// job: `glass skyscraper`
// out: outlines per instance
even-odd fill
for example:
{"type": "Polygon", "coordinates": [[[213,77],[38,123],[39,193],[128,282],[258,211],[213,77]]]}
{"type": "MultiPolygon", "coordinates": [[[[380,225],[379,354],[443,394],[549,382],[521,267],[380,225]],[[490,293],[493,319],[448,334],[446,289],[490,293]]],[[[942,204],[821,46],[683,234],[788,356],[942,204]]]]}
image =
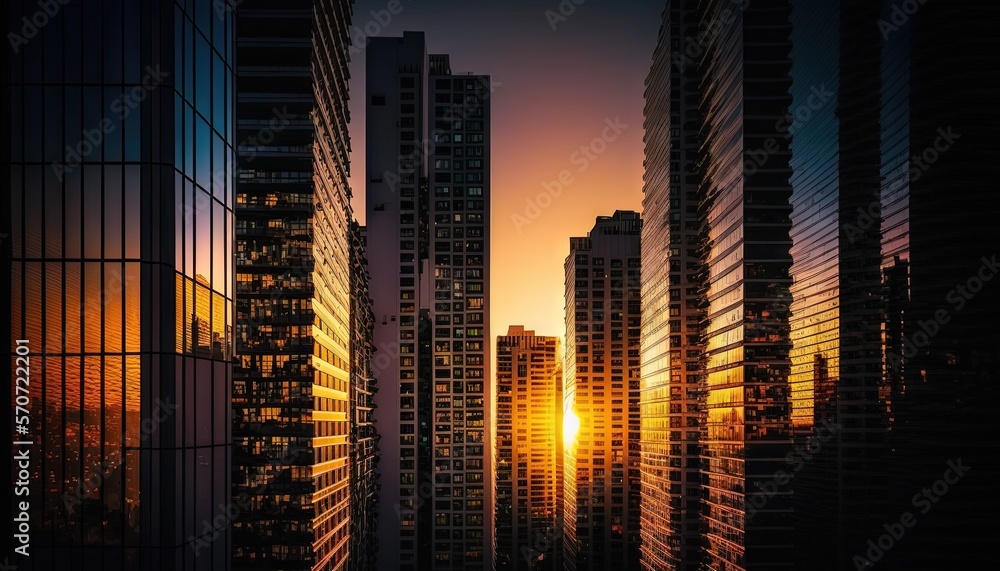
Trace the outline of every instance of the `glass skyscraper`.
{"type": "Polygon", "coordinates": [[[788,139],[774,127],[789,112],[790,27],[788,1],[756,1],[727,15],[732,3],[721,1],[700,3],[701,18],[721,24],[717,33],[708,35],[704,48],[706,55],[701,66],[701,108],[707,111],[699,124],[701,173],[697,195],[704,218],[701,244],[706,266],[700,293],[706,312],[704,368],[706,413],[702,454],[705,548],[703,565],[708,569],[730,570],[778,567],[791,559],[790,520],[785,516],[790,503],[788,481],[777,476],[791,443],[788,394],[789,342],[790,195],[788,139]],[[751,507],[754,497],[766,500],[762,503],[751,507]]]}
{"type": "Polygon", "coordinates": [[[642,254],[642,379],[641,392],[642,500],[641,505],[642,567],[651,570],[668,568],[686,571],[697,570],[701,555],[701,517],[700,429],[704,411],[701,370],[704,347],[702,332],[706,314],[700,297],[705,268],[700,244],[701,220],[696,193],[699,181],[697,166],[698,84],[698,63],[678,56],[678,39],[697,36],[697,20],[693,2],[671,1],[664,9],[654,61],[646,80],[645,137],[646,172],[644,179],[642,254]]]}
{"type": "Polygon", "coordinates": [[[233,306],[234,14],[229,3],[190,1],[49,3],[47,13],[38,2],[12,2],[5,8],[8,32],[19,38],[10,53],[9,100],[4,115],[10,122],[10,193],[2,218],[4,272],[10,275],[10,337],[3,340],[9,348],[16,339],[26,340],[30,359],[29,430],[30,470],[31,558],[11,558],[18,569],[230,569],[229,521],[215,516],[230,503],[231,416],[230,407],[233,306]],[[32,22],[36,30],[25,34],[24,22],[32,22]]]}
{"type": "Polygon", "coordinates": [[[568,408],[579,418],[579,430],[574,443],[566,447],[564,503],[565,541],[565,570],[637,569],[640,557],[640,286],[640,240],[642,221],[637,212],[617,211],[613,216],[600,216],[586,237],[572,237],[565,265],[565,305],[566,315],[565,396],[568,408]]]}
{"type": "Polygon", "coordinates": [[[643,564],[650,569],[666,564],[727,571],[788,566],[792,563],[790,478],[779,476],[792,443],[789,402],[790,206],[789,137],[781,127],[790,108],[790,2],[780,0],[743,3],[724,1],[688,2],[671,0],[666,6],[661,38],[647,84],[646,224],[648,241],[643,246],[645,325],[643,349],[646,354],[643,421],[651,430],[644,437],[646,497],[654,499],[643,518],[654,525],[644,531],[649,542],[643,564]],[[695,454],[700,455],[701,524],[694,522],[699,487],[694,481],[695,454]]]}
{"type": "Polygon", "coordinates": [[[375,315],[375,343],[387,358],[375,357],[379,387],[376,420],[381,439],[381,475],[379,568],[395,570],[438,569],[484,570],[493,566],[493,393],[490,375],[489,295],[490,203],[490,76],[453,73],[447,55],[427,55],[423,34],[407,32],[401,37],[372,38],[367,50],[367,143],[366,200],[369,251],[379,253],[368,261],[375,315]]]}
{"type": "Polygon", "coordinates": [[[795,553],[797,565],[812,569],[841,569],[852,566],[852,554],[885,519],[885,474],[883,462],[887,417],[882,386],[880,232],[879,215],[880,163],[879,91],[881,35],[877,26],[879,4],[860,0],[842,0],[829,3],[803,3],[793,8],[792,125],[792,258],[791,373],[789,379],[797,461],[784,469],[794,472],[795,553]]]}

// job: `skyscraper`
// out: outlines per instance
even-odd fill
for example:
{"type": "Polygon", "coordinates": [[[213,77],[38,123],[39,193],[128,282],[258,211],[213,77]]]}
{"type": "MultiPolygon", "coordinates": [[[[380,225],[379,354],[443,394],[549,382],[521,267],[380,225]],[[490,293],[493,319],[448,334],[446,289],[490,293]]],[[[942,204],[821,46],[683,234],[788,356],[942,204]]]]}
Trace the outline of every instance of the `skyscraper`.
{"type": "MultiPolygon", "coordinates": [[[[884,524],[898,523],[903,512],[912,512],[917,520],[879,562],[867,542],[850,553],[876,564],[903,569],[968,568],[990,557],[997,528],[994,517],[999,503],[992,484],[1000,477],[1000,448],[995,437],[995,404],[1000,392],[997,321],[1000,317],[1000,284],[997,280],[1000,237],[995,230],[1000,204],[994,189],[994,162],[989,152],[1000,118],[995,102],[1000,91],[996,74],[988,72],[998,66],[997,36],[993,32],[1000,10],[995,4],[964,0],[942,3],[925,2],[901,20],[899,6],[883,1],[877,24],[882,40],[882,262],[888,299],[885,329],[893,335],[884,355],[891,407],[888,516],[884,524]]],[[[886,531],[881,525],[866,537],[877,542],[886,531]]]]}
{"type": "Polygon", "coordinates": [[[25,432],[14,452],[27,452],[30,466],[29,495],[9,495],[11,504],[27,502],[30,521],[28,558],[9,551],[5,563],[20,569],[229,569],[229,522],[219,516],[219,506],[229,505],[230,405],[233,300],[232,231],[233,186],[234,16],[227,3],[218,12],[208,0],[196,2],[47,3],[11,3],[2,11],[11,45],[9,85],[3,115],[10,124],[10,191],[0,217],[4,281],[11,298],[4,301],[4,368],[26,380],[11,383],[11,403],[27,398],[25,432]],[[34,31],[24,35],[25,22],[34,22],[34,31]]]}
{"type": "Polygon", "coordinates": [[[671,1],[666,4],[651,69],[646,80],[645,137],[646,172],[644,190],[642,252],[642,384],[641,388],[642,484],[641,504],[642,568],[696,571],[700,562],[701,520],[700,425],[705,411],[701,388],[704,345],[702,337],[705,315],[701,297],[704,276],[703,251],[700,242],[702,227],[697,196],[699,177],[697,169],[698,89],[698,65],[672,45],[681,38],[697,36],[694,2],[671,1]]]}
{"type": "Polygon", "coordinates": [[[570,238],[570,251],[565,263],[566,287],[566,351],[565,383],[566,399],[580,423],[575,443],[567,446],[565,465],[565,569],[587,570],[620,568],[637,569],[639,565],[640,475],[639,431],[640,369],[640,237],[642,222],[637,212],[619,210],[612,216],[600,216],[588,236],[570,238]]]}
{"type": "Polygon", "coordinates": [[[998,93],[996,80],[976,71],[996,67],[995,40],[984,23],[996,19],[998,9],[970,1],[927,6],[845,0],[827,5],[804,2],[793,11],[793,112],[805,112],[793,125],[793,220],[792,418],[798,446],[812,445],[794,480],[796,563],[814,570],[877,565],[909,569],[962,568],[987,555],[991,522],[977,519],[997,505],[987,483],[997,478],[996,447],[982,422],[997,392],[994,353],[997,292],[984,286],[992,277],[989,253],[999,249],[995,233],[982,232],[1000,212],[1000,202],[982,185],[989,177],[988,159],[978,153],[1000,121],[989,99],[998,93]],[[836,100],[836,107],[808,105],[818,84],[836,100]],[[902,537],[886,535],[889,529],[903,529],[902,537]],[[817,443],[817,429],[827,437],[817,443]]]}
{"type": "MultiPolygon", "coordinates": [[[[782,0],[740,3],[721,1],[668,3],[647,93],[647,147],[646,200],[650,242],[644,245],[644,265],[669,263],[684,309],[663,302],[663,277],[651,268],[645,280],[648,306],[646,345],[650,375],[644,396],[650,415],[643,420],[661,431],[664,422],[700,426],[702,487],[701,562],[692,561],[693,520],[687,527],[675,504],[664,535],[649,538],[680,558],[679,566],[734,570],[791,565],[789,480],[784,461],[792,443],[788,401],[789,341],[790,194],[789,139],[780,128],[789,110],[790,4],[782,0]],[[700,391],[689,391],[681,384],[664,399],[662,334],[656,331],[664,320],[673,325],[667,346],[671,354],[671,374],[683,364],[687,388],[699,381],[700,391]],[[674,224],[669,241],[655,231],[665,223],[674,224]],[[702,409],[700,423],[690,405],[702,409]],[[670,148],[669,164],[661,153],[670,148]],[[667,71],[668,61],[677,69],[667,71]]],[[[663,461],[673,462],[676,482],[694,475],[677,470],[696,447],[668,450],[663,458],[663,437],[650,434],[644,471],[649,495],[669,504],[676,493],[695,494],[696,485],[672,486],[673,494],[664,494],[663,461]]],[[[652,568],[660,564],[650,548],[645,565],[652,568]]]]}
{"type": "Polygon", "coordinates": [[[778,473],[788,468],[784,460],[791,444],[788,393],[789,349],[788,314],[791,258],[789,254],[790,200],[788,139],[776,129],[789,110],[790,27],[788,1],[755,2],[734,13],[729,2],[705,2],[701,17],[720,26],[716,34],[708,35],[699,71],[702,75],[701,108],[714,110],[700,122],[699,161],[703,161],[698,191],[699,207],[704,213],[702,244],[707,269],[701,291],[706,313],[704,366],[707,414],[703,428],[702,462],[705,510],[705,548],[703,564],[709,569],[749,569],[787,564],[791,557],[788,481],[778,473]]]}
{"type": "Polygon", "coordinates": [[[880,231],[878,200],[880,184],[880,51],[882,39],[877,26],[880,10],[878,3],[855,0],[827,3],[803,3],[793,6],[791,131],[792,239],[791,373],[789,378],[792,422],[797,451],[786,471],[794,471],[794,540],[797,566],[812,569],[842,569],[852,567],[851,550],[865,544],[868,535],[886,521],[884,456],[887,416],[882,391],[880,231]],[[857,223],[861,211],[872,223],[857,223]]]}
{"type": "Polygon", "coordinates": [[[369,260],[377,347],[399,349],[393,360],[379,369],[376,423],[381,436],[380,569],[485,569],[492,566],[494,550],[491,422],[494,403],[489,360],[490,76],[452,73],[447,55],[427,55],[423,34],[407,32],[400,38],[374,38],[367,49],[367,218],[369,251],[379,252],[369,260]]]}
{"type": "Polygon", "coordinates": [[[562,568],[563,482],[563,380],[559,338],[538,336],[520,326],[510,326],[507,335],[497,337],[497,387],[496,528],[497,532],[496,569],[502,571],[538,569],[557,570],[562,568]]]}
{"type": "Polygon", "coordinates": [[[360,279],[351,227],[347,98],[348,33],[353,2],[345,0],[294,0],[280,3],[246,0],[240,4],[238,22],[239,95],[236,113],[240,147],[237,193],[237,367],[233,392],[234,416],[233,490],[241,510],[234,523],[234,563],[241,568],[344,569],[348,567],[352,504],[352,460],[367,461],[352,457],[352,421],[356,420],[352,361],[365,353],[353,354],[352,291],[352,276],[360,279]]]}
{"type": "Polygon", "coordinates": [[[350,464],[351,465],[349,571],[369,571],[375,568],[378,550],[378,477],[377,472],[378,438],[374,416],[374,396],[378,389],[372,360],[375,354],[374,337],[374,316],[370,296],[365,243],[367,238],[366,228],[353,222],[351,226],[352,233],[351,254],[351,359],[350,422],[350,464]]]}

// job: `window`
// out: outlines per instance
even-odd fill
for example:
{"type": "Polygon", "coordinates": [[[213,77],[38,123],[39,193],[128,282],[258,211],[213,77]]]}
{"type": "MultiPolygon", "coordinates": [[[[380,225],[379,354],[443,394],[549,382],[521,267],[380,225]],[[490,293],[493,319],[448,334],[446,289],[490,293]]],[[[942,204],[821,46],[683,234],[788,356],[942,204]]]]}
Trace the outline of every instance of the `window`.
{"type": "Polygon", "coordinates": [[[371,100],[371,104],[374,106],[384,106],[386,103],[386,99],[384,95],[372,95],[371,100]]]}

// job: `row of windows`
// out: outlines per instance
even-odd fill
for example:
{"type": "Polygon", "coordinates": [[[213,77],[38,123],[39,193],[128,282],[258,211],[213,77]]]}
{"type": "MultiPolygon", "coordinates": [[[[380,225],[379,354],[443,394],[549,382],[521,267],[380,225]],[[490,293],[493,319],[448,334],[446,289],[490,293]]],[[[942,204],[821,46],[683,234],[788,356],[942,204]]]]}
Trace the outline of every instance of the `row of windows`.
{"type": "MultiPolygon", "coordinates": [[[[454,213],[452,214],[436,214],[434,222],[436,225],[457,224],[461,224],[465,223],[472,224],[483,224],[483,214],[477,213],[470,213],[466,214],[460,213],[454,213]]],[[[413,213],[400,213],[400,224],[405,225],[414,225],[416,222],[416,215],[413,213]]]]}
{"type": "MultiPolygon", "coordinates": [[[[595,257],[591,258],[587,253],[577,253],[574,259],[577,266],[584,266],[589,264],[595,267],[605,267],[605,258],[601,257],[595,257]]],[[[641,268],[641,258],[636,258],[632,257],[627,259],[627,268],[641,268]]],[[[610,261],[610,268],[624,268],[624,263],[621,258],[612,258],[610,261]]]]}
{"type": "Polygon", "coordinates": [[[445,171],[447,172],[434,172],[434,183],[483,183],[485,180],[484,174],[481,172],[454,173],[445,171]]]}
{"type": "Polygon", "coordinates": [[[435,196],[442,197],[454,196],[455,197],[461,197],[464,195],[471,197],[483,196],[483,187],[479,186],[470,186],[465,189],[462,187],[436,186],[435,189],[435,196]]]}

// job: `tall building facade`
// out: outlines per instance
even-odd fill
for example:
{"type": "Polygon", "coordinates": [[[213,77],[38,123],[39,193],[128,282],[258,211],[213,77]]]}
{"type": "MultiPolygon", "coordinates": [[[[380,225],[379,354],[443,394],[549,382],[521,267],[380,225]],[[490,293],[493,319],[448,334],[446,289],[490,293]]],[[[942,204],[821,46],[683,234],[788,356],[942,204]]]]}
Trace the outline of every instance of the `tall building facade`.
{"type": "Polygon", "coordinates": [[[997,343],[990,324],[996,320],[997,292],[985,285],[992,275],[989,253],[998,250],[997,237],[986,230],[998,214],[1000,203],[983,185],[989,177],[988,158],[978,153],[1000,120],[989,100],[998,93],[997,80],[977,71],[996,66],[995,42],[984,22],[996,20],[997,8],[973,2],[901,8],[891,2],[876,3],[845,0],[825,6],[804,2],[793,11],[793,110],[807,104],[813,85],[823,85],[836,99],[836,108],[821,107],[793,130],[793,195],[792,418],[798,446],[812,445],[794,480],[796,564],[815,570],[879,565],[886,568],[921,569],[972,566],[985,552],[992,523],[979,517],[997,505],[986,483],[997,478],[996,446],[982,421],[996,393],[996,361],[986,347],[997,343]],[[907,523],[911,513],[917,525],[904,525],[904,539],[885,536],[887,530],[907,523]],[[965,473],[963,466],[978,466],[980,471],[965,473]],[[940,482],[949,483],[945,498],[940,482]]]}
{"type": "Polygon", "coordinates": [[[522,326],[511,326],[506,336],[498,336],[496,354],[497,371],[496,462],[496,571],[562,570],[563,480],[563,378],[559,338],[540,336],[522,326]]]}
{"type": "Polygon", "coordinates": [[[447,55],[427,55],[423,34],[406,32],[401,38],[374,38],[367,48],[367,217],[369,250],[380,253],[369,261],[377,346],[393,353],[391,360],[378,367],[377,425],[381,440],[380,554],[379,569],[485,569],[493,565],[493,388],[490,379],[489,291],[490,149],[490,76],[452,73],[447,55]]]}
{"type": "Polygon", "coordinates": [[[365,227],[351,222],[351,333],[350,448],[351,482],[350,495],[350,518],[349,571],[369,571],[375,568],[378,554],[378,475],[377,470],[378,438],[374,416],[374,396],[378,389],[374,371],[374,316],[369,289],[366,249],[367,232],[365,227]]]}
{"type": "Polygon", "coordinates": [[[25,426],[13,451],[26,453],[30,475],[25,494],[11,494],[8,513],[17,516],[26,502],[29,525],[27,551],[15,553],[9,539],[4,564],[21,569],[229,569],[230,529],[215,507],[229,505],[230,408],[233,301],[233,188],[234,15],[205,2],[111,3],[10,3],[2,14],[11,44],[3,115],[10,132],[10,190],[0,220],[5,294],[3,338],[5,371],[18,372],[10,384],[10,400],[22,408],[5,407],[7,426],[25,426]]]}
{"type": "MultiPolygon", "coordinates": [[[[651,519],[669,510],[649,510],[648,549],[643,553],[645,567],[700,565],[705,569],[882,567],[920,570],[969,565],[986,554],[995,500],[986,483],[997,476],[996,447],[983,420],[997,392],[993,324],[1000,294],[989,286],[997,267],[989,254],[997,250],[997,234],[988,232],[1000,204],[986,188],[989,160],[980,153],[1000,119],[990,101],[1000,90],[985,70],[995,68],[995,39],[987,31],[998,10],[983,3],[905,4],[843,0],[833,3],[757,2],[736,12],[721,2],[669,2],[647,89],[647,154],[644,268],[653,260],[687,259],[651,228],[655,221],[683,222],[687,214],[697,214],[703,248],[690,256],[707,267],[701,283],[704,328],[703,533],[701,559],[661,557],[686,537],[651,519]],[[668,185],[684,184],[690,176],[698,180],[697,211],[684,211],[683,199],[661,204],[668,185]],[[685,9],[693,9],[694,23],[715,25],[707,35],[684,27],[685,9]],[[700,136],[694,164],[688,163],[687,136],[700,136]],[[692,122],[692,94],[706,113],[692,122]],[[682,80],[691,68],[700,85],[682,80]]],[[[644,428],[666,421],[655,376],[665,354],[653,308],[667,306],[659,271],[644,273],[644,365],[644,428]]],[[[659,463],[664,457],[654,432],[644,433],[644,508],[652,496],[670,504],[659,463]]]]}
{"type": "Polygon", "coordinates": [[[349,563],[352,485],[352,336],[352,244],[347,116],[349,26],[353,2],[345,0],[299,0],[280,3],[246,0],[238,8],[239,95],[236,110],[240,166],[236,192],[237,334],[238,361],[233,390],[234,423],[233,493],[242,509],[234,522],[233,563],[241,568],[346,569],[349,563]]]}
{"type": "Polygon", "coordinates": [[[642,222],[637,212],[619,210],[612,216],[599,217],[588,236],[570,238],[570,250],[565,263],[566,287],[566,328],[565,383],[566,399],[580,425],[575,441],[565,449],[565,568],[579,570],[639,568],[640,534],[640,353],[640,238],[642,222]]]}
{"type": "Polygon", "coordinates": [[[642,308],[641,457],[642,473],[641,504],[642,568],[651,570],[668,569],[695,571],[701,560],[701,514],[700,427],[705,409],[702,394],[703,325],[706,317],[701,298],[704,270],[701,243],[702,226],[698,206],[697,134],[698,130],[698,65],[674,47],[676,39],[697,36],[695,2],[671,1],[664,9],[653,63],[646,81],[645,138],[646,171],[644,181],[642,252],[642,308]]]}
{"type": "MultiPolygon", "coordinates": [[[[998,396],[997,322],[1000,305],[996,260],[1000,238],[993,229],[1000,214],[1000,201],[992,190],[993,159],[986,151],[1000,122],[995,102],[1000,90],[997,77],[987,71],[998,66],[997,36],[991,32],[999,14],[997,5],[969,0],[944,3],[924,3],[902,23],[892,2],[882,2],[878,25],[883,41],[882,226],[882,260],[886,294],[886,332],[892,335],[884,350],[884,366],[890,397],[888,523],[899,522],[902,512],[912,512],[917,520],[896,547],[885,552],[881,561],[865,542],[850,553],[878,565],[902,569],[964,568],[989,557],[997,526],[991,515],[1000,504],[989,483],[1000,477],[999,445],[991,435],[994,403],[998,396]]],[[[867,536],[876,540],[886,531],[880,527],[867,536]]]]}
{"type": "Polygon", "coordinates": [[[882,376],[882,353],[879,195],[880,181],[880,51],[882,39],[877,23],[881,11],[878,3],[857,0],[818,4],[803,2],[793,9],[792,124],[792,266],[791,371],[790,375],[791,415],[796,444],[795,463],[785,468],[795,470],[793,497],[796,564],[805,569],[840,569],[852,567],[852,551],[885,521],[885,442],[887,419],[882,376]],[[872,221],[859,224],[859,212],[872,221]]]}
{"type": "Polygon", "coordinates": [[[701,292],[706,314],[704,363],[706,416],[702,432],[702,455],[705,544],[702,565],[708,569],[748,569],[787,566],[792,557],[789,484],[778,472],[788,469],[785,459],[791,443],[788,379],[789,372],[790,194],[789,139],[775,129],[788,113],[790,102],[790,4],[783,0],[745,4],[742,10],[730,11],[732,2],[714,1],[699,4],[701,18],[722,27],[706,39],[699,72],[702,76],[701,108],[714,110],[699,122],[701,176],[697,195],[704,218],[701,245],[706,266],[701,292]]]}
{"type": "Polygon", "coordinates": [[[665,508],[663,526],[651,529],[645,566],[655,569],[664,562],[684,568],[731,570],[786,567],[792,564],[789,476],[785,460],[792,444],[789,403],[790,203],[789,139],[781,129],[790,106],[790,2],[777,0],[747,3],[717,1],[668,3],[647,90],[647,161],[645,206],[650,207],[644,265],[667,265],[666,277],[651,268],[645,278],[647,371],[644,423],[663,432],[665,422],[701,431],[696,445],[694,435],[672,434],[689,439],[682,448],[665,448],[663,434],[649,433],[644,471],[649,496],[665,508]],[[696,484],[677,485],[691,474],[694,452],[700,453],[702,523],[698,524],[671,496],[696,493],[696,484]],[[678,306],[670,287],[670,273],[675,272],[678,306]],[[665,478],[663,464],[673,462],[672,479],[665,478]],[[658,327],[671,328],[665,347],[658,327]],[[668,284],[667,300],[663,300],[664,278],[668,284]],[[668,225],[670,238],[664,238],[662,225],[668,225]],[[683,366],[683,380],[672,374],[683,366]],[[653,546],[664,545],[663,557],[653,546]]]}

